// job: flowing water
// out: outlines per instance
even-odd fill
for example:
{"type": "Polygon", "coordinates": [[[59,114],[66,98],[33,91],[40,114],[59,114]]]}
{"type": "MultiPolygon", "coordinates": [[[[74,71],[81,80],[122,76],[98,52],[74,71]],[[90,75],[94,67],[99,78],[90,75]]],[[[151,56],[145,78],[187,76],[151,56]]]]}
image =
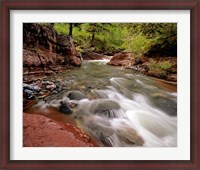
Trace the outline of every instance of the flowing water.
{"type": "MultiPolygon", "coordinates": [[[[78,126],[88,133],[99,142],[100,146],[112,146],[117,147],[128,146],[157,147],[173,147],[177,146],[177,98],[176,87],[170,86],[164,83],[160,84],[158,80],[142,75],[131,70],[110,66],[106,64],[109,60],[84,61],[81,68],[65,71],[61,74],[48,77],[49,80],[55,80],[61,82],[63,88],[62,92],[46,98],[45,101],[54,107],[59,107],[59,103],[61,100],[65,100],[76,105],[73,109],[73,114],[69,116],[74,118],[78,126]],[[79,100],[75,99],[71,100],[66,96],[71,91],[77,91],[86,96],[79,100]],[[166,85],[162,89],[162,84],[166,85]]],[[[44,105],[43,101],[40,105],[44,105]]]]}

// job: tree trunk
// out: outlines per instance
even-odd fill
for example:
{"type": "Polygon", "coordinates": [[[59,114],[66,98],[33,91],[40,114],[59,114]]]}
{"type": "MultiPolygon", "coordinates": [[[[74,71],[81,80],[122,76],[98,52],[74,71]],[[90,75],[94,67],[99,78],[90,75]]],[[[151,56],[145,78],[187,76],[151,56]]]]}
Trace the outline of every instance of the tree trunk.
{"type": "Polygon", "coordinates": [[[69,34],[72,38],[73,25],[71,22],[69,25],[69,34]]]}
{"type": "Polygon", "coordinates": [[[95,33],[92,33],[91,46],[92,47],[94,47],[94,45],[95,33]]]}

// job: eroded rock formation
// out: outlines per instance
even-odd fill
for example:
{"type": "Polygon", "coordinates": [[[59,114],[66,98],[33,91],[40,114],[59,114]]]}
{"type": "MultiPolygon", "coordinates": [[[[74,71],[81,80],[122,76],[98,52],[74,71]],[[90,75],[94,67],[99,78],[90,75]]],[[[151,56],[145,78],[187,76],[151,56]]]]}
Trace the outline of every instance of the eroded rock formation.
{"type": "Polygon", "coordinates": [[[23,146],[26,147],[93,147],[98,146],[96,142],[88,135],[80,129],[74,125],[70,123],[64,123],[56,121],[41,115],[23,113],[23,146]]]}
{"type": "Polygon", "coordinates": [[[77,56],[77,54],[73,40],[70,36],[62,35],[58,35],[55,31],[52,26],[48,25],[32,23],[25,23],[23,26],[23,63],[24,67],[39,67],[44,68],[52,66],[56,67],[58,65],[65,65],[80,66],[81,64],[81,60],[77,56]]]}

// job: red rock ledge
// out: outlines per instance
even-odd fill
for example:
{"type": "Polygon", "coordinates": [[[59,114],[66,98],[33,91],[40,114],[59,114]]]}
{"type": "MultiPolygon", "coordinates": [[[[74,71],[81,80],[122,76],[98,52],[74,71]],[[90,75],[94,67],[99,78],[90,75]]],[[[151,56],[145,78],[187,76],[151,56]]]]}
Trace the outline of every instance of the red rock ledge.
{"type": "Polygon", "coordinates": [[[24,113],[23,116],[23,146],[26,147],[93,147],[98,146],[96,142],[92,140],[90,136],[87,135],[87,134],[77,127],[70,123],[64,123],[56,121],[41,115],[24,113]]]}

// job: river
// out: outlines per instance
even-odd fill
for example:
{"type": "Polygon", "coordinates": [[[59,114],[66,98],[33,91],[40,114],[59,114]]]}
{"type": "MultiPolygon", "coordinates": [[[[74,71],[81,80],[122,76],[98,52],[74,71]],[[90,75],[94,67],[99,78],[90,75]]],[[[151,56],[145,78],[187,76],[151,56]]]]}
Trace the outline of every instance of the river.
{"type": "Polygon", "coordinates": [[[64,71],[60,74],[53,75],[48,77],[48,80],[53,81],[58,81],[62,82],[63,90],[57,94],[51,95],[45,99],[46,103],[40,101],[35,107],[41,107],[45,115],[44,108],[51,106],[57,109],[61,100],[65,100],[76,105],[73,109],[73,114],[69,115],[70,116],[62,114],[61,119],[65,120],[65,117],[69,117],[76,122],[77,125],[91,136],[97,140],[101,146],[126,147],[124,146],[133,147],[177,147],[177,95],[175,86],[167,84],[133,71],[117,67],[107,65],[108,60],[95,60],[91,61],[84,61],[80,68],[64,71]],[[80,100],[70,100],[66,95],[70,91],[78,91],[86,96],[80,100]]]}

